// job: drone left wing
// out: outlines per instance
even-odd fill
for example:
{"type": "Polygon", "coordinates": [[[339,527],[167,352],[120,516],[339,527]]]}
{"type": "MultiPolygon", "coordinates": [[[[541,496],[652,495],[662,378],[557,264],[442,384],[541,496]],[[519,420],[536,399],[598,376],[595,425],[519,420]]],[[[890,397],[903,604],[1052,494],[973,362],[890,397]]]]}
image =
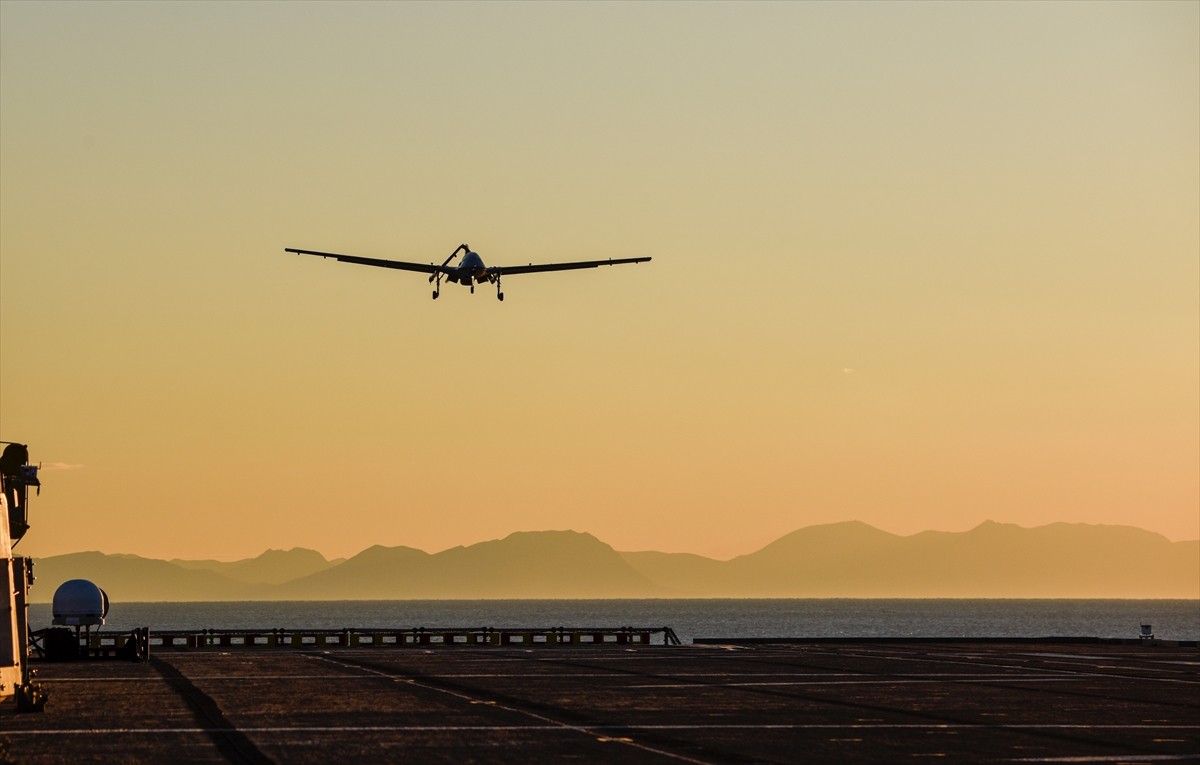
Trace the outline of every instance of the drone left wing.
{"type": "Polygon", "coordinates": [[[646,262],[651,260],[650,256],[636,258],[610,259],[605,260],[522,265],[516,266],[489,266],[489,271],[503,275],[526,273],[594,268],[599,266],[646,262]]]}
{"type": "Polygon", "coordinates": [[[305,254],[335,259],[339,262],[343,262],[434,274],[440,272],[446,273],[446,268],[431,263],[427,264],[369,258],[324,252],[290,248],[285,248],[285,251],[300,254],[305,254]]]}

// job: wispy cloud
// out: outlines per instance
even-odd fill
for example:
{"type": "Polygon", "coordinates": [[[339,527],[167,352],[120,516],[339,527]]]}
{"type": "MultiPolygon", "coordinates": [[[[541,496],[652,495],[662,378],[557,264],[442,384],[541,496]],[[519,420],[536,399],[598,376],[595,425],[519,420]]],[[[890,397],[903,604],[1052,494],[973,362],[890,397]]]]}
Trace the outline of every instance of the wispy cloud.
{"type": "Polygon", "coordinates": [[[40,470],[71,470],[84,468],[85,466],[81,464],[76,464],[56,462],[50,462],[46,463],[39,463],[38,466],[40,470]]]}

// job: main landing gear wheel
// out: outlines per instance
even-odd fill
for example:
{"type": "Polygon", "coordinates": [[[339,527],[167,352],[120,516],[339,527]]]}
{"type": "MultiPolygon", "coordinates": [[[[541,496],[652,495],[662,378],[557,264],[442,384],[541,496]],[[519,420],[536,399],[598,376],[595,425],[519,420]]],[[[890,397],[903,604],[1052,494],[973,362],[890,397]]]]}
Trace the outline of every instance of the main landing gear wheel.
{"type": "Polygon", "coordinates": [[[454,250],[446,259],[429,277],[429,282],[434,285],[434,289],[432,293],[432,298],[436,300],[439,296],[440,282],[446,273],[445,268],[448,263],[461,251],[469,251],[468,245],[464,243],[454,250]]]}
{"type": "Polygon", "coordinates": [[[504,295],[503,293],[499,293],[498,292],[497,297],[499,301],[503,301],[504,299],[504,295]]]}

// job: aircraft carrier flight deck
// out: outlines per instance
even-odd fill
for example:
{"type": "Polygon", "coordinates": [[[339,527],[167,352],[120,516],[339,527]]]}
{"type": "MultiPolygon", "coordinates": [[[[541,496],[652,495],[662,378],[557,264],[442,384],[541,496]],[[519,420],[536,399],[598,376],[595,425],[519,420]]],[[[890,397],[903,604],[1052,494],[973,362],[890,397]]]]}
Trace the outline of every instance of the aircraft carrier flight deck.
{"type": "Polygon", "coordinates": [[[146,661],[94,660],[36,663],[36,678],[50,698],[41,714],[18,714],[9,703],[0,712],[0,760],[24,763],[103,762],[523,762],[684,763],[909,762],[1200,762],[1200,651],[1193,645],[1154,641],[807,641],[743,644],[717,641],[712,644],[524,647],[212,648],[152,651],[146,661]]]}

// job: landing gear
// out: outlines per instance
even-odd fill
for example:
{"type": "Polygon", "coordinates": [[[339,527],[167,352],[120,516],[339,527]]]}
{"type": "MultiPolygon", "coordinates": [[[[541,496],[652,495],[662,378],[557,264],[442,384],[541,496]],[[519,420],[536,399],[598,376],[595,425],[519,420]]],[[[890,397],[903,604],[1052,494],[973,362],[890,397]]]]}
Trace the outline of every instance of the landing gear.
{"type": "Polygon", "coordinates": [[[445,274],[444,270],[447,264],[461,251],[469,252],[469,247],[464,243],[454,250],[451,254],[429,277],[429,282],[434,284],[434,288],[432,294],[432,298],[436,300],[439,296],[440,290],[440,281],[445,274]]]}
{"type": "Polygon", "coordinates": [[[498,274],[495,278],[495,281],[497,289],[497,298],[500,302],[504,300],[504,295],[501,289],[500,277],[498,274]]]}

